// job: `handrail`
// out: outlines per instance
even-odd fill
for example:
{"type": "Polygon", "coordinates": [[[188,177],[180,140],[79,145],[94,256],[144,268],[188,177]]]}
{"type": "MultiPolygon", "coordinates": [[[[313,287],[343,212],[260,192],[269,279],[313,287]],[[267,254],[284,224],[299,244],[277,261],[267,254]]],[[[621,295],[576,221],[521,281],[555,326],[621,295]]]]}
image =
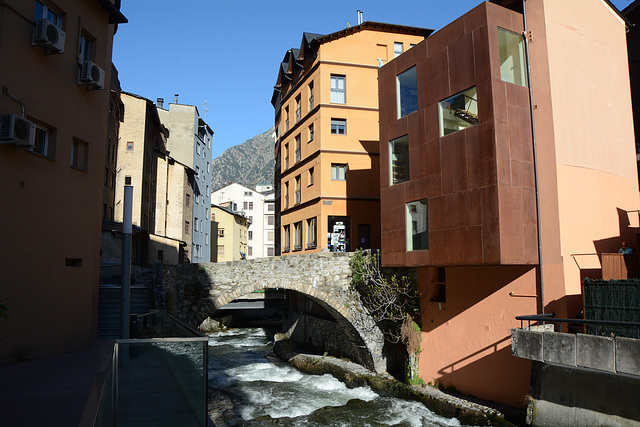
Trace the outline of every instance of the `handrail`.
{"type": "MultiPolygon", "coordinates": [[[[520,320],[521,324],[521,329],[524,329],[523,321],[528,321],[527,329],[531,329],[531,321],[538,321],[562,324],[562,323],[573,324],[577,324],[606,325],[636,328],[637,332],[637,338],[640,339],[640,322],[610,321],[601,320],[581,319],[555,318],[553,313],[548,313],[544,314],[516,316],[516,320],[520,320]]],[[[596,326],[596,336],[598,333],[598,329],[596,326]]]]}

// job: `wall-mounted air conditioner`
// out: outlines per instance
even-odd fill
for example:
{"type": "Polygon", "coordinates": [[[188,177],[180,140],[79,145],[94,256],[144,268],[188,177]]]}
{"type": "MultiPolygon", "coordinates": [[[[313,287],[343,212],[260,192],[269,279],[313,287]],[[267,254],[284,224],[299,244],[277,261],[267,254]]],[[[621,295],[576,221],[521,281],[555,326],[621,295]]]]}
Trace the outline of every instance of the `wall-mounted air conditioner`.
{"type": "Polygon", "coordinates": [[[35,125],[28,120],[13,114],[6,114],[1,116],[0,127],[0,143],[12,143],[17,146],[31,148],[34,146],[35,136],[35,125]]]}
{"type": "Polygon", "coordinates": [[[59,53],[64,52],[65,38],[65,32],[63,31],[45,17],[41,19],[37,20],[33,36],[33,45],[38,45],[43,46],[52,52],[59,53]]]}
{"type": "Polygon", "coordinates": [[[91,61],[84,61],[81,68],[80,73],[79,84],[87,84],[94,88],[104,89],[104,85],[105,73],[98,65],[91,61]]]}

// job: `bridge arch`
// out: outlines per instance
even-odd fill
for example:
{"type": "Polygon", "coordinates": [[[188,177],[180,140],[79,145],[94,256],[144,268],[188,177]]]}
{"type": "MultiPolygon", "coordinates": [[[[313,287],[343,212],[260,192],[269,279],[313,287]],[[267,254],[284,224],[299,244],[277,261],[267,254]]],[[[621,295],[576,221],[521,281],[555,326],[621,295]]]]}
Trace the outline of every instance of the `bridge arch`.
{"type": "Polygon", "coordinates": [[[355,340],[358,347],[362,349],[354,359],[377,372],[386,372],[386,361],[383,355],[384,336],[362,305],[358,296],[350,287],[352,275],[350,264],[353,253],[318,253],[264,258],[221,263],[185,264],[174,266],[166,266],[163,273],[163,283],[165,291],[174,301],[168,309],[174,315],[191,326],[195,327],[226,304],[254,291],[264,289],[283,289],[296,291],[310,297],[331,314],[343,330],[355,340]]]}

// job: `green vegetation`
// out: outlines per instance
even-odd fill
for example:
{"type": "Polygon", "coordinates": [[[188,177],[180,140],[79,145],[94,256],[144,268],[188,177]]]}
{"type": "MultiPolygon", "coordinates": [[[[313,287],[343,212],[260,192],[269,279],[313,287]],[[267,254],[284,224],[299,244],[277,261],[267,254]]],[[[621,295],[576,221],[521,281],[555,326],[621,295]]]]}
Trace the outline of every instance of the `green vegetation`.
{"type": "Polygon", "coordinates": [[[407,377],[409,384],[424,384],[418,373],[418,359],[421,352],[421,330],[416,320],[420,319],[420,295],[415,286],[406,276],[398,277],[394,275],[386,277],[381,273],[379,258],[379,251],[374,252],[357,250],[351,263],[353,274],[352,286],[359,293],[362,303],[374,320],[381,328],[387,340],[392,343],[402,342],[406,347],[408,357],[407,366],[407,377]]]}

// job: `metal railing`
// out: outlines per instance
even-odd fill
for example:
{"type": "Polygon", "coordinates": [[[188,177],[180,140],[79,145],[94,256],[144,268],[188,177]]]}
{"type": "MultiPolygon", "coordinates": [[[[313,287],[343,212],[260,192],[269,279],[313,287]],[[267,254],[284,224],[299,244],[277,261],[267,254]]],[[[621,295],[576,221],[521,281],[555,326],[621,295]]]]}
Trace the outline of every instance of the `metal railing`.
{"type": "Polygon", "coordinates": [[[164,313],[158,311],[136,317],[137,335],[145,338],[121,339],[115,341],[111,363],[103,378],[101,394],[93,425],[98,426],[135,425],[162,425],[169,421],[174,424],[184,426],[207,426],[207,383],[208,361],[208,338],[174,318],[164,313]]]}
{"type": "Polygon", "coordinates": [[[581,326],[593,325],[595,332],[591,335],[600,335],[605,330],[602,326],[617,327],[621,327],[635,329],[636,333],[636,339],[640,339],[640,322],[608,321],[599,320],[579,319],[555,318],[553,313],[548,313],[546,314],[530,315],[516,316],[516,320],[520,320],[521,324],[521,329],[524,329],[524,321],[528,321],[527,329],[531,329],[531,322],[535,322],[550,323],[554,325],[554,330],[556,331],[561,330],[561,325],[563,324],[583,325],[581,326]]]}

